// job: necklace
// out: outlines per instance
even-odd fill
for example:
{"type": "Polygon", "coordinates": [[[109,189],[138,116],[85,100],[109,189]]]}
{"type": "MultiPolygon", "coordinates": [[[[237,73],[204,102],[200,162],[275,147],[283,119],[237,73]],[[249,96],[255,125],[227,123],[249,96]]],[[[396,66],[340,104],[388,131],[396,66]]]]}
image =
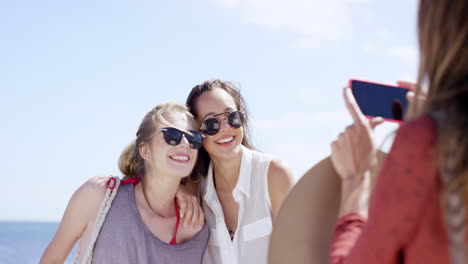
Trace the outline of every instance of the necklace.
{"type": "MultiPolygon", "coordinates": [[[[177,217],[173,235],[172,239],[169,244],[172,245],[177,245],[177,239],[176,241],[178,229],[180,220],[180,216],[174,199],[174,205],[177,217]]],[[[141,188],[145,201],[148,205],[151,210],[152,211],[157,215],[162,218],[166,218],[165,217],[152,208],[152,207],[147,198],[147,196],[145,190],[143,181],[141,181],[141,188]]]]}

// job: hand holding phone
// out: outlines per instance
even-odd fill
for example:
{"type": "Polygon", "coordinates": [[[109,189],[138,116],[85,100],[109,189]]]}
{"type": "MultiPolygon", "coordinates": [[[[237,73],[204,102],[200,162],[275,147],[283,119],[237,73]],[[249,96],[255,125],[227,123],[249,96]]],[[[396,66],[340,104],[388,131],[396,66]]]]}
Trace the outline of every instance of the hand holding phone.
{"type": "Polygon", "coordinates": [[[399,87],[352,79],[348,82],[350,87],[358,105],[364,115],[368,117],[375,117],[379,116],[383,118],[387,121],[395,122],[399,123],[402,122],[409,104],[406,95],[410,91],[411,91],[409,87],[399,87]]]}

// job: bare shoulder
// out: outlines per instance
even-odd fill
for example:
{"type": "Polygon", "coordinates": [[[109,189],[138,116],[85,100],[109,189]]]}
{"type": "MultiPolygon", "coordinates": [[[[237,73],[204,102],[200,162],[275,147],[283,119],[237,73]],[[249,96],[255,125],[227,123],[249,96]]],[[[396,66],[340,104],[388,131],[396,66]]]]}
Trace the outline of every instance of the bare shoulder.
{"type": "Polygon", "coordinates": [[[94,176],[86,181],[75,193],[74,195],[80,196],[84,195],[97,196],[103,197],[104,193],[106,192],[107,186],[107,181],[108,181],[110,177],[108,176],[94,176]]]}
{"type": "Polygon", "coordinates": [[[268,171],[268,179],[269,185],[280,186],[287,186],[288,188],[292,186],[294,182],[292,170],[289,168],[285,162],[279,159],[276,158],[271,161],[268,171]]]}
{"type": "Polygon", "coordinates": [[[89,179],[80,187],[76,190],[71,199],[70,203],[74,205],[75,208],[89,216],[94,215],[95,211],[99,206],[103,199],[107,189],[107,181],[109,180],[109,176],[96,176],[89,179]]]}
{"type": "MultiPolygon", "coordinates": [[[[76,190],[72,196],[69,202],[57,231],[52,240],[43,254],[40,263],[63,263],[77,240],[83,239],[83,234],[91,232],[98,211],[105,194],[107,187],[106,183],[109,177],[92,177],[76,190]]],[[[80,243],[80,250],[86,242],[80,243]]]]}
{"type": "Polygon", "coordinates": [[[86,189],[97,190],[105,190],[107,187],[107,182],[109,181],[110,177],[111,176],[94,176],[86,181],[83,185],[82,188],[86,189]]]}
{"type": "Polygon", "coordinates": [[[271,208],[273,217],[275,218],[284,200],[292,187],[294,183],[292,171],[288,167],[284,162],[279,159],[273,159],[270,164],[268,171],[268,188],[269,196],[271,203],[271,208]]]}
{"type": "Polygon", "coordinates": [[[341,183],[341,179],[334,169],[331,159],[328,157],[316,164],[301,177],[289,193],[275,220],[269,248],[269,258],[271,264],[288,263],[326,263],[330,250],[331,240],[337,217],[340,203],[341,183]],[[288,250],[284,250],[287,246],[288,250]]]}
{"type": "Polygon", "coordinates": [[[91,178],[85,182],[82,186],[77,189],[71,198],[68,206],[64,215],[64,219],[73,219],[73,222],[78,223],[83,226],[80,229],[84,230],[85,227],[91,224],[93,224],[105,195],[107,188],[106,182],[108,181],[109,177],[96,176],[91,178]]]}

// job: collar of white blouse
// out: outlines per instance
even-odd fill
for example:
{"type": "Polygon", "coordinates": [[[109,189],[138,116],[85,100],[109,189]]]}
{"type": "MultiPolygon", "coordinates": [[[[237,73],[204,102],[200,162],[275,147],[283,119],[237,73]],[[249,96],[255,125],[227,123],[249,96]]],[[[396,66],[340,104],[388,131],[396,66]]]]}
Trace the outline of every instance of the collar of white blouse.
{"type": "MultiPolygon", "coordinates": [[[[253,151],[243,146],[242,147],[242,156],[241,163],[240,172],[237,184],[233,190],[233,196],[235,201],[239,203],[242,193],[248,198],[250,197],[251,187],[252,161],[253,151]]],[[[210,207],[214,210],[214,206],[213,202],[218,200],[216,191],[214,186],[213,175],[213,165],[211,161],[210,163],[207,174],[205,194],[204,199],[210,207]]]]}

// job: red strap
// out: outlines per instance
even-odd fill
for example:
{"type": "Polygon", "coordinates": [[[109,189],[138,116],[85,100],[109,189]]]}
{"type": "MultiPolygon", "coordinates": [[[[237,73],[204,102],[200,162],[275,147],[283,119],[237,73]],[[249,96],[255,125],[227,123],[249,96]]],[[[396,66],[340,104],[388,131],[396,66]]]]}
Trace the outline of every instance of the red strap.
{"type": "MultiPolygon", "coordinates": [[[[176,226],[175,228],[173,237],[170,243],[172,245],[176,245],[177,243],[176,238],[180,221],[180,215],[178,207],[176,202],[174,199],[174,204],[176,211],[177,218],[176,222],[176,226]]],[[[141,178],[140,174],[135,177],[130,177],[122,181],[121,180],[121,184],[125,184],[132,183],[134,186],[140,182],[141,178]]],[[[111,178],[111,179],[115,180],[116,179],[111,178]]]]}
{"type": "Polygon", "coordinates": [[[175,228],[174,233],[174,235],[170,243],[170,245],[177,245],[176,237],[177,235],[179,225],[180,221],[180,215],[178,207],[176,202],[174,199],[174,203],[176,211],[177,219],[175,228]]]}
{"type": "Polygon", "coordinates": [[[121,184],[125,184],[132,183],[134,186],[139,183],[139,182],[141,178],[139,177],[130,177],[126,179],[122,181],[121,180],[121,184]]]}
{"type": "Polygon", "coordinates": [[[109,178],[109,179],[106,184],[109,190],[110,189],[111,191],[115,188],[116,184],[116,179],[113,177],[109,178]]]}

